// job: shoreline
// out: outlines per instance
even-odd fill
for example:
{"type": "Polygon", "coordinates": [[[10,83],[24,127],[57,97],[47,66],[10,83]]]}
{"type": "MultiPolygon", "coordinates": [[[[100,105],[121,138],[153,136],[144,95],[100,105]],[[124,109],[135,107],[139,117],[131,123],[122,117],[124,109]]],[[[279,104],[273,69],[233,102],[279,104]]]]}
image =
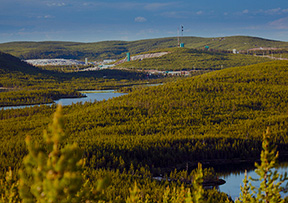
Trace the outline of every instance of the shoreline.
{"type": "MultiPolygon", "coordinates": [[[[255,162],[260,162],[260,159],[258,158],[242,159],[236,158],[234,159],[222,159],[206,160],[202,160],[191,162],[187,162],[183,164],[179,164],[173,167],[172,167],[161,168],[161,173],[169,173],[174,170],[180,171],[184,170],[191,171],[197,168],[199,162],[200,163],[201,163],[203,168],[219,168],[223,169],[223,165],[224,166],[229,166],[233,168],[240,165],[244,166],[244,168],[251,168],[251,170],[254,170],[255,166],[254,167],[255,162]]],[[[288,154],[287,152],[283,154],[280,154],[280,158],[279,156],[278,161],[279,164],[288,162],[288,154]]],[[[241,168],[237,167],[238,170],[242,171],[241,168]]],[[[224,170],[223,171],[219,173],[225,173],[224,170]]],[[[225,167],[229,170],[231,170],[229,168],[225,167]]],[[[216,170],[214,172],[218,173],[216,170]]]]}

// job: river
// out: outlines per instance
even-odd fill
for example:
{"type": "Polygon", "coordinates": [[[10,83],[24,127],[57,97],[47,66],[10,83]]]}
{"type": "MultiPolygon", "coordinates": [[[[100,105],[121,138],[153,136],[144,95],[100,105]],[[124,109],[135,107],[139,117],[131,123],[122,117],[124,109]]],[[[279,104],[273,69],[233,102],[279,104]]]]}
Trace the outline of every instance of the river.
{"type": "MultiPolygon", "coordinates": [[[[76,98],[65,98],[53,101],[57,104],[60,103],[64,106],[74,104],[78,102],[83,102],[81,103],[88,102],[101,101],[110,99],[111,98],[117,97],[127,94],[125,93],[120,93],[116,92],[113,90],[95,90],[91,91],[79,91],[83,94],[87,96],[86,97],[76,98]]],[[[21,106],[16,106],[0,107],[0,109],[5,109],[3,110],[12,109],[23,108],[27,107],[40,106],[38,105],[23,105],[21,106]]],[[[48,105],[52,105],[50,104],[45,104],[48,105]]]]}

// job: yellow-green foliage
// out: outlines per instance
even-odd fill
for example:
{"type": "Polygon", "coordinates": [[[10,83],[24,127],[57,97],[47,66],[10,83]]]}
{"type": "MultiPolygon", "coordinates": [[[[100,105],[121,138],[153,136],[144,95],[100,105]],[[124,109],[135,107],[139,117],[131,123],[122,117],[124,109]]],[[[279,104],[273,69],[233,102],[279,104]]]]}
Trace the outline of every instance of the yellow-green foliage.
{"type": "Polygon", "coordinates": [[[204,51],[192,49],[184,48],[172,48],[171,49],[159,50],[159,52],[165,51],[170,53],[161,57],[149,58],[127,62],[118,65],[117,67],[127,68],[134,69],[154,69],[164,71],[175,70],[179,71],[180,70],[219,70],[225,68],[249,65],[266,62],[272,59],[244,55],[242,54],[221,53],[210,51],[204,51]]]}
{"type": "Polygon", "coordinates": [[[15,106],[19,105],[38,104],[44,104],[51,103],[55,100],[57,100],[61,98],[71,98],[84,97],[81,93],[74,90],[67,90],[69,89],[63,90],[64,89],[60,90],[30,90],[32,91],[26,90],[11,91],[5,92],[1,92],[0,97],[0,107],[5,106],[15,106]]]}
{"type": "Polygon", "coordinates": [[[77,144],[69,145],[69,144],[61,148],[61,145],[65,138],[62,128],[62,121],[60,118],[61,110],[61,106],[58,106],[57,110],[54,115],[53,123],[49,126],[48,131],[44,131],[44,138],[46,145],[46,149],[41,148],[35,144],[31,142],[30,136],[26,138],[26,142],[29,153],[23,160],[24,165],[20,172],[20,183],[19,190],[20,196],[24,202],[72,202],[78,201],[82,197],[79,193],[83,183],[81,172],[82,163],[81,162],[82,152],[78,150],[77,144]]]}
{"type": "MultiPolygon", "coordinates": [[[[200,161],[226,161],[253,158],[258,158],[261,151],[262,130],[269,126],[271,131],[271,142],[277,143],[279,152],[287,152],[288,137],[287,96],[288,74],[286,61],[280,61],[257,65],[227,69],[155,87],[141,89],[128,95],[102,102],[69,105],[63,108],[65,132],[68,137],[65,141],[71,144],[77,142],[80,148],[84,150],[83,156],[86,160],[86,167],[90,168],[85,177],[85,184],[92,188],[97,188],[96,182],[101,177],[108,175],[112,178],[111,185],[105,189],[105,201],[122,202],[130,195],[129,190],[135,182],[145,197],[161,202],[162,197],[156,194],[163,194],[168,185],[171,190],[178,190],[182,183],[179,178],[174,182],[152,180],[151,176],[168,169],[174,170],[175,166],[192,167],[200,161]]],[[[56,107],[50,107],[44,106],[14,110],[0,111],[0,129],[1,133],[0,156],[1,178],[3,179],[10,165],[13,170],[17,170],[23,157],[28,154],[24,141],[27,134],[31,134],[31,141],[40,144],[34,149],[44,149],[43,153],[48,151],[48,146],[41,136],[43,129],[47,126],[56,107]]],[[[226,201],[227,196],[215,191],[205,192],[204,197],[226,201]]],[[[33,183],[31,175],[29,180],[33,183]]],[[[185,184],[185,191],[188,191],[185,184]]]]}
{"type": "Polygon", "coordinates": [[[270,135],[268,130],[263,134],[263,138],[261,156],[261,164],[255,163],[255,167],[256,167],[255,171],[259,178],[257,179],[253,179],[249,177],[250,180],[255,181],[261,181],[260,185],[257,189],[248,182],[247,178],[247,174],[245,174],[245,178],[243,181],[243,186],[241,186],[241,192],[240,197],[238,203],[242,202],[244,203],[249,202],[278,203],[283,203],[287,201],[281,197],[280,192],[286,192],[282,185],[288,180],[287,172],[283,175],[279,173],[276,169],[274,169],[277,165],[277,159],[279,155],[278,152],[276,154],[276,147],[272,144],[270,140],[271,140],[270,135]]]}
{"type": "MultiPolygon", "coordinates": [[[[198,168],[195,173],[193,177],[192,188],[185,188],[183,184],[179,187],[178,188],[174,187],[172,191],[168,185],[163,191],[162,189],[160,195],[159,193],[160,198],[160,202],[167,203],[203,203],[204,201],[204,190],[202,186],[203,178],[202,165],[198,163],[198,168]]],[[[130,196],[126,198],[126,203],[155,202],[159,202],[152,198],[147,194],[145,195],[141,194],[141,190],[137,187],[137,183],[135,182],[133,189],[130,189],[130,196]]]]}
{"type": "MultiPolygon", "coordinates": [[[[36,143],[32,143],[30,137],[25,138],[28,149],[28,154],[23,161],[24,167],[19,171],[20,177],[19,181],[13,179],[11,169],[7,174],[6,180],[2,182],[5,187],[1,194],[1,202],[19,202],[20,200],[25,203],[32,202],[91,202],[96,201],[105,202],[106,198],[102,191],[107,185],[107,179],[98,181],[93,184],[87,178],[85,182],[83,178],[84,177],[93,175],[86,171],[82,174],[83,170],[81,161],[81,152],[76,145],[63,145],[65,138],[64,132],[62,126],[61,105],[59,105],[54,115],[53,122],[49,127],[48,131],[44,131],[44,140],[46,145],[46,149],[39,147],[36,143]],[[19,189],[20,199],[18,193],[18,186],[19,189]]],[[[204,191],[201,184],[203,180],[202,166],[199,164],[198,169],[193,177],[193,193],[182,185],[181,188],[174,188],[171,194],[168,187],[163,193],[168,197],[163,196],[167,201],[173,203],[175,202],[200,203],[203,198],[204,191]]],[[[141,195],[141,191],[138,187],[135,181],[134,189],[130,189],[130,196],[127,197],[126,202],[130,203],[135,202],[154,202],[153,198],[151,199],[148,193],[145,195],[141,195]]],[[[139,173],[148,174],[145,169],[141,169],[139,173]]],[[[139,175],[136,170],[135,174],[139,175]]],[[[159,199],[162,199],[161,194],[159,199]]]]}
{"type": "MultiPolygon", "coordinates": [[[[116,176],[111,179],[111,185],[107,186],[107,180],[93,181],[95,174],[101,172],[101,169],[97,171],[91,168],[83,173],[83,163],[81,163],[81,153],[76,145],[64,145],[65,137],[62,127],[61,108],[59,105],[54,116],[53,123],[49,126],[48,131],[44,131],[44,138],[46,145],[46,149],[40,147],[32,143],[29,136],[26,141],[29,152],[23,161],[24,165],[20,172],[20,178],[18,182],[11,170],[7,174],[5,180],[0,182],[4,187],[1,191],[1,202],[84,202],[124,202],[128,203],[153,202],[180,203],[228,202],[232,202],[227,197],[214,190],[204,191],[202,186],[203,178],[203,172],[201,164],[198,164],[198,168],[193,174],[192,181],[192,185],[169,182],[165,181],[157,182],[151,180],[151,174],[145,169],[135,170],[132,164],[127,174],[125,170],[120,174],[119,171],[113,172],[116,176]],[[121,186],[117,185],[117,181],[125,186],[120,189],[127,190],[130,185],[129,194],[126,192],[117,193],[121,186]],[[134,187],[130,184],[134,179],[134,187]],[[120,176],[125,177],[121,182],[120,176]],[[20,199],[18,193],[18,186],[19,189],[20,199]]],[[[241,187],[242,193],[238,202],[263,202],[268,203],[285,202],[280,195],[282,189],[281,184],[287,181],[287,174],[284,176],[278,174],[276,169],[274,173],[270,170],[276,166],[276,160],[279,153],[275,154],[275,148],[270,145],[270,140],[266,133],[264,135],[262,145],[263,149],[261,155],[261,165],[256,164],[256,172],[262,181],[255,198],[255,188],[248,184],[247,176],[244,181],[244,187],[241,187]],[[276,182],[280,176],[280,181],[276,182]]],[[[107,170],[105,173],[110,174],[107,170]]]]}
{"type": "MultiPolygon", "coordinates": [[[[75,90],[82,89],[114,89],[115,87],[119,87],[134,84],[140,84],[145,83],[141,80],[147,80],[146,74],[138,72],[132,71],[118,70],[114,70],[106,69],[98,71],[87,71],[79,72],[63,73],[41,69],[28,64],[15,57],[11,55],[0,52],[0,87],[19,88],[29,90],[34,89],[40,90],[63,89],[75,90]]],[[[153,79],[153,76],[149,77],[153,79]]],[[[44,69],[46,67],[41,67],[44,69]]]]}
{"type": "MultiPolygon", "coordinates": [[[[84,151],[88,166],[96,168],[111,168],[128,169],[132,163],[137,168],[145,165],[163,168],[181,164],[192,163],[196,164],[202,160],[223,160],[257,158],[261,151],[262,129],[270,126],[273,142],[279,144],[278,149],[280,153],[287,151],[288,135],[287,137],[288,111],[288,64],[285,60],[258,65],[226,69],[209,73],[204,75],[180,80],[156,87],[144,88],[127,95],[107,101],[72,105],[63,108],[65,119],[65,130],[69,136],[68,143],[77,142],[84,151]]],[[[32,139],[38,140],[42,144],[41,134],[42,130],[49,122],[55,107],[48,107],[43,106],[14,110],[0,111],[0,128],[2,135],[0,144],[1,164],[2,169],[7,170],[9,166],[16,166],[19,160],[27,153],[24,141],[26,134],[30,134],[32,139]]]]}
{"type": "MultiPolygon", "coordinates": [[[[91,60],[98,60],[110,58],[114,59],[124,57],[127,52],[134,54],[147,51],[172,47],[177,47],[177,37],[170,37],[168,38],[149,39],[134,41],[106,41],[91,43],[69,42],[13,42],[0,44],[0,50],[9,53],[22,59],[43,58],[65,58],[80,59],[84,60],[87,56],[91,60]]],[[[211,48],[215,49],[230,50],[234,49],[241,50],[245,50],[257,47],[279,47],[286,48],[288,47],[287,42],[276,41],[253,37],[245,36],[233,36],[229,37],[212,38],[192,37],[181,37],[181,41],[185,43],[185,47],[194,48],[202,48],[207,45],[211,48]]]]}
{"type": "Polygon", "coordinates": [[[20,199],[18,191],[19,182],[14,172],[13,172],[10,167],[8,172],[6,172],[6,176],[5,179],[1,179],[0,182],[1,187],[0,190],[1,197],[0,202],[3,203],[13,203],[20,202],[21,199],[20,199]]]}

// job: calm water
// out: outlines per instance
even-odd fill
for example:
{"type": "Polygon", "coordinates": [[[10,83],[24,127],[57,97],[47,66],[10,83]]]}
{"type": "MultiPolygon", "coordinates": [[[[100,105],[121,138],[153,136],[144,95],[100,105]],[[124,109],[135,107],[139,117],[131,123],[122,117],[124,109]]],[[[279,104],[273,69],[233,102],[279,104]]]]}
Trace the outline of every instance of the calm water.
{"type": "MultiPolygon", "coordinates": [[[[95,91],[86,91],[80,92],[85,95],[86,95],[86,97],[78,98],[66,98],[53,101],[57,104],[60,103],[64,106],[67,105],[71,105],[72,103],[83,102],[81,103],[90,102],[94,102],[95,100],[98,101],[107,100],[111,98],[121,96],[127,94],[125,93],[118,93],[113,90],[99,90],[95,91]]],[[[10,109],[14,109],[27,107],[38,106],[36,105],[26,105],[24,106],[18,106],[0,107],[0,109],[5,109],[3,110],[10,109]]],[[[48,104],[46,105],[50,105],[52,104],[48,104]]]]}
{"type": "MultiPolygon", "coordinates": [[[[116,90],[90,90],[86,91],[78,91],[80,92],[85,95],[86,95],[86,97],[78,98],[66,98],[58,100],[54,100],[54,103],[59,104],[57,103],[61,103],[64,107],[66,105],[70,105],[73,103],[81,102],[83,103],[88,102],[101,101],[120,96],[127,94],[128,93],[118,93],[114,91],[116,90]]],[[[23,108],[27,107],[40,106],[37,104],[35,105],[28,105],[14,106],[4,107],[0,107],[0,111],[2,109],[6,110],[7,109],[12,109],[23,108]]],[[[134,86],[145,86],[149,87],[150,86],[154,86],[163,85],[162,83],[158,83],[156,84],[152,84],[136,85],[134,86]]],[[[51,103],[49,104],[44,104],[47,105],[51,105],[51,103]]]]}
{"type": "Polygon", "coordinates": [[[117,97],[127,94],[125,93],[118,93],[113,90],[106,90],[100,91],[101,90],[97,91],[84,91],[80,93],[87,95],[85,96],[87,97],[79,98],[69,98],[61,99],[54,102],[57,103],[62,103],[62,105],[71,105],[72,103],[83,102],[81,103],[90,102],[94,102],[95,100],[98,101],[107,100],[111,98],[117,97]]]}
{"type": "MultiPolygon", "coordinates": [[[[240,192],[240,183],[243,187],[243,180],[245,177],[245,170],[241,170],[241,171],[234,172],[230,171],[230,174],[228,171],[224,173],[227,175],[224,175],[218,177],[226,181],[226,183],[218,187],[221,192],[224,192],[232,197],[233,201],[234,200],[239,197],[240,192]]],[[[287,162],[283,163],[281,163],[278,169],[277,169],[279,173],[284,175],[284,173],[288,171],[288,169],[287,162]]],[[[254,172],[254,168],[253,170],[247,170],[247,177],[251,176],[253,178],[259,178],[259,176],[254,172]]],[[[257,187],[258,188],[260,184],[260,182],[254,182],[253,180],[252,185],[257,187]]],[[[287,194],[286,192],[286,194],[282,194],[283,197],[288,195],[287,194]]]]}

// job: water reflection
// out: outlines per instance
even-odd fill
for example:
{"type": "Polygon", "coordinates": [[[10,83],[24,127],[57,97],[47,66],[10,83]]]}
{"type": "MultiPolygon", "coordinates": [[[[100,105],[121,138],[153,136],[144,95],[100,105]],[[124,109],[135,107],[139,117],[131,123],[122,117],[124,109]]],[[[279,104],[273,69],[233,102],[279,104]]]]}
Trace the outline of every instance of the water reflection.
{"type": "MultiPolygon", "coordinates": [[[[86,91],[80,92],[85,95],[86,95],[86,97],[76,98],[65,98],[53,101],[57,104],[60,103],[64,106],[66,105],[70,105],[82,102],[82,103],[89,102],[100,101],[107,100],[111,98],[117,97],[127,94],[125,93],[120,93],[116,92],[113,90],[95,90],[91,91],[86,91]]],[[[0,108],[1,109],[5,110],[10,109],[15,109],[28,107],[39,106],[41,105],[23,105],[21,106],[14,106],[4,107],[0,108]]],[[[44,104],[47,105],[52,105],[51,103],[49,104],[44,104]]]]}
{"type": "Polygon", "coordinates": [[[127,94],[125,93],[118,93],[113,90],[107,91],[109,90],[104,90],[106,91],[90,91],[80,92],[86,95],[86,97],[80,98],[70,98],[61,99],[54,102],[57,103],[62,103],[62,105],[71,105],[72,103],[83,102],[81,103],[89,102],[100,101],[107,100],[111,98],[117,97],[127,94]]]}
{"type": "MultiPolygon", "coordinates": [[[[245,177],[245,169],[247,169],[247,173],[248,177],[250,176],[253,178],[258,178],[259,176],[254,172],[255,168],[253,163],[246,165],[247,164],[242,165],[238,165],[239,169],[233,170],[229,172],[225,169],[223,173],[218,171],[219,177],[220,178],[224,179],[226,182],[226,184],[222,185],[219,186],[219,191],[224,192],[232,197],[233,201],[234,200],[238,198],[241,191],[240,189],[240,185],[243,185],[243,180],[245,177]]],[[[277,169],[280,174],[284,174],[288,169],[288,162],[283,162],[279,164],[279,168],[278,166],[277,169]]],[[[259,187],[260,186],[260,182],[253,182],[255,181],[251,182],[253,186],[259,187]]],[[[232,167],[236,167],[234,164],[232,167]]],[[[284,197],[284,194],[281,195],[284,197]]],[[[217,172],[216,168],[215,171],[217,172]]]]}

